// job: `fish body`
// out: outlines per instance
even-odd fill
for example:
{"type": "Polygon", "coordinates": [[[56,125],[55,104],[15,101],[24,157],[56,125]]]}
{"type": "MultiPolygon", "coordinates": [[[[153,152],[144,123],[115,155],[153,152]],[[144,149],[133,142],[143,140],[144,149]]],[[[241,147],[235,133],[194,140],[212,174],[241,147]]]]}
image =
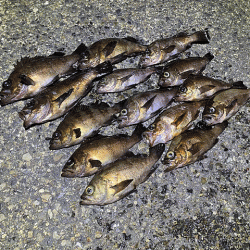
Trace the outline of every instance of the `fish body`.
{"type": "Polygon", "coordinates": [[[50,149],[60,149],[65,147],[69,147],[81,143],[85,139],[97,133],[100,128],[105,125],[110,124],[115,114],[120,112],[121,108],[121,104],[119,103],[112,107],[104,103],[98,105],[92,105],[88,106],[82,105],[76,107],[70,112],[66,115],[64,119],[59,125],[55,132],[54,132],[51,140],[50,141],[50,149]]]}
{"type": "Polygon", "coordinates": [[[168,165],[165,171],[170,171],[177,168],[183,167],[190,164],[195,162],[203,157],[204,153],[213,147],[218,141],[217,137],[222,133],[227,126],[227,122],[223,122],[225,123],[218,124],[213,127],[201,128],[194,128],[196,129],[186,131],[173,139],[166,155],[162,162],[164,165],[168,165]]]}
{"type": "Polygon", "coordinates": [[[183,83],[191,74],[195,75],[200,73],[204,70],[206,66],[214,57],[211,53],[207,53],[204,57],[191,57],[186,59],[182,59],[176,60],[172,62],[164,67],[161,74],[160,75],[159,82],[158,84],[163,87],[176,86],[183,84],[183,83]]]}
{"type": "Polygon", "coordinates": [[[81,44],[71,55],[64,56],[64,54],[59,52],[47,57],[43,56],[36,57],[32,58],[24,58],[19,62],[16,65],[13,72],[9,76],[8,80],[3,83],[2,89],[0,93],[0,104],[3,106],[13,102],[32,97],[44,90],[44,88],[58,80],[61,77],[77,71],[73,69],[72,65],[76,63],[81,57],[84,53],[86,49],[85,45],[81,44]]]}
{"type": "Polygon", "coordinates": [[[156,145],[160,143],[165,143],[171,140],[186,130],[191,126],[193,121],[198,117],[200,110],[199,110],[204,104],[204,102],[191,102],[177,105],[169,108],[164,111],[161,115],[157,117],[153,124],[150,125],[148,130],[143,133],[143,136],[148,142],[151,147],[156,145]]]}
{"type": "Polygon", "coordinates": [[[212,99],[208,101],[203,112],[202,117],[203,121],[208,125],[213,125],[227,120],[237,113],[242,106],[249,100],[250,96],[250,89],[236,89],[232,88],[227,90],[222,91],[215,95],[212,99]]]}
{"type": "Polygon", "coordinates": [[[100,73],[104,73],[106,71],[110,71],[113,67],[109,64],[105,65],[101,65],[88,71],[73,75],[65,80],[48,87],[46,90],[39,95],[35,97],[28,103],[25,106],[19,114],[20,118],[24,121],[24,126],[26,129],[33,125],[43,123],[60,117],[63,115],[76,105],[78,101],[86,95],[90,91],[92,86],[92,82],[100,73]]]}
{"type": "Polygon", "coordinates": [[[190,35],[188,35],[185,33],[181,33],[173,37],[164,39],[157,40],[152,43],[149,45],[145,55],[143,55],[140,59],[140,63],[139,63],[141,67],[147,67],[151,65],[159,64],[167,61],[175,57],[180,53],[185,51],[186,50],[191,47],[192,44],[197,43],[209,43],[209,38],[208,31],[206,30],[204,31],[199,31],[194,33],[190,35]]]}
{"type": "Polygon", "coordinates": [[[90,182],[86,189],[81,197],[80,205],[104,205],[112,203],[119,200],[129,194],[140,184],[146,181],[150,176],[155,169],[155,164],[161,156],[165,148],[165,144],[160,144],[155,147],[150,149],[150,152],[148,156],[144,156],[140,155],[119,160],[106,166],[103,170],[97,173],[90,182]]]}
{"type": "Polygon", "coordinates": [[[179,90],[176,97],[175,96],[175,101],[197,101],[207,99],[214,95],[217,91],[228,89],[233,87],[239,85],[239,87],[244,86],[242,82],[228,83],[201,75],[192,75],[184,82],[182,86],[179,87],[179,90]]]}
{"type": "Polygon", "coordinates": [[[106,165],[113,162],[121,157],[127,153],[127,151],[142,139],[141,134],[142,130],[142,126],[138,125],[134,132],[131,136],[122,135],[108,136],[95,139],[89,140],[81,144],[81,145],[73,154],[69,159],[65,165],[62,171],[62,177],[66,177],[70,178],[75,177],[83,177],[92,175],[99,171],[106,165]]]}
{"type": "Polygon", "coordinates": [[[158,89],[159,90],[150,91],[142,93],[137,94],[133,96],[126,101],[122,110],[118,118],[119,128],[136,124],[143,122],[159,114],[171,101],[175,96],[178,90],[174,89],[169,90],[169,89],[162,90],[158,89]]]}
{"type": "Polygon", "coordinates": [[[97,93],[119,92],[127,90],[142,82],[147,80],[152,74],[159,71],[159,69],[154,67],[155,68],[151,67],[150,68],[140,69],[136,68],[132,68],[120,69],[115,71],[111,74],[106,76],[101,79],[97,86],[97,93]]]}
{"type": "Polygon", "coordinates": [[[97,66],[97,65],[106,61],[110,61],[113,64],[118,63],[127,58],[128,57],[138,55],[144,52],[147,48],[147,46],[142,45],[137,42],[136,39],[130,38],[108,38],[106,39],[102,39],[94,43],[88,48],[88,52],[84,58],[80,60],[79,68],[84,69],[97,66]]]}

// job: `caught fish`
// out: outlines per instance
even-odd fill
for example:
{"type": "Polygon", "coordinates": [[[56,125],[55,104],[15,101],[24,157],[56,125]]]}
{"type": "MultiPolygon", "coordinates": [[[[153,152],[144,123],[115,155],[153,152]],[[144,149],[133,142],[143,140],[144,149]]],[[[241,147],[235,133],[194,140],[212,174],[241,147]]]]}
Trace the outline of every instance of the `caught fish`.
{"type": "Polygon", "coordinates": [[[158,73],[162,70],[159,68],[154,67],[150,67],[148,68],[142,69],[132,68],[120,69],[115,71],[111,74],[101,79],[97,86],[97,93],[119,92],[130,89],[136,85],[145,81],[154,73],[158,73]]]}
{"type": "Polygon", "coordinates": [[[183,52],[192,46],[192,44],[196,43],[203,44],[209,43],[209,39],[208,31],[206,30],[204,31],[199,31],[194,33],[190,35],[188,35],[185,33],[181,33],[173,37],[164,39],[157,40],[152,43],[149,45],[147,51],[146,49],[146,54],[141,57],[139,65],[142,67],[147,67],[151,65],[159,64],[167,61],[175,57],[180,53],[183,52]]]}
{"type": "Polygon", "coordinates": [[[65,147],[69,147],[81,143],[85,139],[93,135],[98,133],[98,131],[102,126],[109,125],[114,118],[115,114],[120,112],[123,102],[122,102],[110,107],[108,104],[104,103],[97,105],[93,105],[87,106],[81,105],[76,107],[70,112],[66,115],[64,119],[59,125],[55,132],[54,132],[50,141],[50,149],[60,149],[65,147]]]}
{"type": "Polygon", "coordinates": [[[131,136],[121,135],[109,136],[98,138],[94,138],[83,143],[73,154],[66,163],[62,171],[62,177],[66,177],[70,178],[77,177],[83,177],[92,175],[99,171],[106,165],[113,162],[118,159],[122,156],[126,154],[128,150],[142,139],[141,133],[142,135],[143,127],[139,124],[131,136]]]}
{"type": "Polygon", "coordinates": [[[204,104],[204,102],[191,102],[177,105],[166,110],[158,117],[156,119],[153,124],[149,126],[148,130],[143,133],[143,137],[144,137],[151,147],[156,145],[160,143],[165,143],[169,141],[186,130],[191,126],[193,121],[199,116],[200,109],[204,104]]]}
{"type": "Polygon", "coordinates": [[[206,66],[214,57],[211,53],[207,53],[205,56],[201,57],[191,57],[186,59],[182,59],[176,60],[172,62],[164,67],[161,74],[160,75],[159,82],[158,84],[163,87],[175,86],[183,84],[183,83],[191,74],[195,75],[200,73],[204,70],[206,66]]]}
{"type": "Polygon", "coordinates": [[[167,153],[162,163],[167,166],[166,171],[170,171],[177,168],[183,167],[203,158],[204,153],[213,147],[218,141],[217,137],[222,133],[227,126],[227,122],[223,122],[225,123],[218,124],[213,127],[198,128],[192,129],[194,130],[189,130],[179,135],[173,139],[171,143],[167,153]]]}
{"type": "Polygon", "coordinates": [[[20,100],[29,98],[34,96],[41,92],[47,86],[57,81],[61,77],[72,73],[76,71],[72,65],[76,63],[84,54],[87,48],[83,43],[70,55],[63,56],[65,54],[61,52],[57,52],[48,57],[42,56],[31,58],[22,58],[20,62],[17,63],[13,71],[10,75],[7,81],[3,82],[2,87],[0,94],[0,105],[3,106],[20,100]]]}
{"type": "Polygon", "coordinates": [[[159,114],[171,101],[175,96],[177,92],[177,89],[157,89],[159,90],[150,91],[142,93],[137,94],[133,96],[126,101],[122,110],[118,118],[119,128],[136,124],[143,122],[159,114]]]}
{"type": "Polygon", "coordinates": [[[227,120],[237,113],[242,106],[249,100],[250,96],[250,89],[229,89],[218,93],[212,99],[208,101],[203,112],[202,117],[203,121],[208,125],[213,125],[218,123],[222,123],[223,121],[227,120]]]}
{"type": "Polygon", "coordinates": [[[94,43],[88,48],[87,52],[84,57],[80,60],[79,68],[84,69],[97,66],[97,65],[106,61],[110,61],[113,65],[120,62],[128,57],[138,55],[146,51],[147,47],[143,45],[139,44],[137,40],[131,37],[127,38],[112,38],[102,39],[94,43]]]}
{"type": "Polygon", "coordinates": [[[81,72],[80,74],[76,74],[70,77],[65,80],[53,85],[48,87],[44,92],[34,98],[28,103],[25,106],[19,114],[20,118],[24,121],[24,126],[26,130],[33,125],[42,123],[58,118],[63,115],[76,105],[79,101],[82,98],[88,94],[92,87],[92,82],[99,74],[106,73],[112,71],[112,65],[109,63],[104,63],[86,72],[81,72]]]}
{"type": "Polygon", "coordinates": [[[101,171],[96,174],[91,181],[85,190],[81,198],[80,205],[104,205],[112,203],[117,201],[121,199],[129,194],[140,184],[144,182],[149,178],[156,168],[155,164],[161,156],[165,148],[165,144],[160,144],[150,149],[149,156],[145,156],[139,155],[122,159],[108,165],[101,171]]]}
{"type": "Polygon", "coordinates": [[[179,87],[179,90],[176,97],[175,96],[175,101],[197,101],[210,98],[212,96],[218,91],[228,89],[234,87],[240,88],[244,88],[245,87],[241,81],[233,83],[228,83],[201,75],[192,75],[185,81],[183,85],[179,87]]]}

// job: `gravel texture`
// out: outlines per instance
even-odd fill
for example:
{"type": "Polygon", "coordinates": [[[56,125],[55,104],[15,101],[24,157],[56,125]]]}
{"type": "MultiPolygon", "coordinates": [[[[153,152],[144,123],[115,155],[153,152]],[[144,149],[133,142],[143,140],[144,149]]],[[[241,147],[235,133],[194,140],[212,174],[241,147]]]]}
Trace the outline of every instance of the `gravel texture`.
{"type": "MultiPolygon", "coordinates": [[[[102,207],[94,206],[79,206],[79,198],[91,178],[77,179],[68,179],[60,177],[61,169],[65,162],[77,147],[50,152],[46,138],[51,136],[61,119],[25,131],[17,113],[24,105],[23,101],[0,108],[0,133],[0,249],[89,249],[93,250],[110,249],[241,249],[250,249],[250,223],[249,152],[250,148],[249,129],[249,103],[245,106],[230,121],[229,125],[214,148],[206,154],[207,158],[190,166],[164,174],[162,164],[147,182],[138,187],[138,191],[113,204],[102,207]]],[[[243,81],[249,88],[250,34],[250,5],[248,0],[208,1],[141,0],[105,1],[67,1],[22,1],[0,0],[0,78],[2,82],[7,79],[17,61],[26,56],[47,55],[64,48],[67,53],[72,52],[82,41],[88,45],[102,38],[134,36],[146,44],[162,37],[168,37],[182,31],[192,32],[206,28],[210,30],[211,42],[207,45],[195,45],[183,55],[201,56],[210,51],[215,57],[205,71],[206,75],[229,81],[243,81]]],[[[117,101],[132,94],[131,90],[121,94],[107,94],[98,98],[108,102],[112,100],[117,101]]],[[[152,77],[148,81],[135,89],[137,91],[153,88],[157,78],[152,77]]],[[[137,64],[138,57],[121,63],[118,67],[126,67],[137,64]]],[[[109,126],[101,132],[111,134],[119,130],[114,126],[109,126]]],[[[146,150],[142,143],[133,150],[146,150]]],[[[88,97],[87,101],[93,99],[93,94],[88,97]]]]}

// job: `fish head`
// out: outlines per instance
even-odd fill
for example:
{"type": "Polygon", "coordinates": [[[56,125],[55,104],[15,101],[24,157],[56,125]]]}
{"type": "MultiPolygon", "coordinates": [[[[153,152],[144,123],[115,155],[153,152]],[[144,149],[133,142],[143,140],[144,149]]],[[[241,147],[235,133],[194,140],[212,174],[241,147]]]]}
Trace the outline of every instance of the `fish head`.
{"type": "Polygon", "coordinates": [[[107,181],[103,179],[98,175],[96,175],[91,181],[89,185],[86,188],[84,192],[81,197],[80,205],[103,205],[107,204],[105,202],[108,195],[108,188],[107,181]]]}
{"type": "Polygon", "coordinates": [[[140,67],[142,68],[157,64],[159,64],[161,61],[161,50],[156,46],[152,46],[154,47],[148,47],[150,48],[146,49],[145,54],[141,56],[139,63],[140,67]]]}
{"type": "Polygon", "coordinates": [[[0,105],[3,106],[14,102],[18,100],[22,99],[26,97],[27,89],[28,91],[28,86],[22,83],[22,79],[19,76],[19,75],[12,73],[9,78],[9,79],[3,82],[2,85],[2,89],[0,93],[0,105]]]}
{"type": "Polygon", "coordinates": [[[101,79],[97,85],[97,90],[95,91],[99,94],[101,93],[114,92],[115,88],[115,79],[112,78],[110,79],[104,77],[104,78],[101,79]]]}
{"type": "Polygon", "coordinates": [[[19,112],[19,117],[24,121],[24,125],[25,129],[31,128],[30,127],[35,124],[43,123],[45,116],[46,118],[49,114],[51,109],[49,101],[47,101],[45,97],[41,98],[33,99],[25,105],[23,109],[19,112]]]}
{"type": "Polygon", "coordinates": [[[140,109],[139,104],[135,101],[130,101],[127,105],[125,104],[123,109],[122,109],[118,118],[119,125],[119,129],[120,128],[135,124],[138,119],[140,115],[140,109]]]}
{"type": "Polygon", "coordinates": [[[223,105],[215,105],[215,103],[211,105],[206,105],[202,115],[202,119],[208,127],[209,126],[219,123],[223,122],[225,114],[223,105]]]}
{"type": "Polygon", "coordinates": [[[147,142],[150,146],[151,147],[155,146],[156,145],[161,143],[165,143],[166,141],[165,137],[167,136],[166,124],[162,121],[159,121],[154,123],[149,126],[147,131],[145,131],[142,135],[143,137],[147,142]]]}
{"type": "Polygon", "coordinates": [[[195,100],[196,97],[195,90],[194,88],[189,87],[184,84],[185,85],[180,86],[177,93],[176,97],[174,98],[176,102],[177,101],[190,101],[195,100]]]}
{"type": "Polygon", "coordinates": [[[173,70],[168,67],[165,67],[162,72],[160,76],[158,84],[161,86],[167,87],[168,86],[173,86],[180,85],[182,82],[179,83],[180,75],[177,69],[173,69],[173,70]]]}

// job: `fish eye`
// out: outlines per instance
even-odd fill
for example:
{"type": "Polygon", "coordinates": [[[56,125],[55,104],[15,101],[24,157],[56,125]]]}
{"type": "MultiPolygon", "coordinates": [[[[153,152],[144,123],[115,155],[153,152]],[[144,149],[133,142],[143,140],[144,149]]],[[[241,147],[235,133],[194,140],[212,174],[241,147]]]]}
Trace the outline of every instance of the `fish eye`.
{"type": "Polygon", "coordinates": [[[33,108],[35,105],[35,100],[33,99],[25,105],[27,106],[25,107],[29,108],[33,108]]]}
{"type": "Polygon", "coordinates": [[[60,131],[55,131],[52,136],[53,137],[51,138],[56,140],[60,138],[62,134],[60,131]]]}
{"type": "Polygon", "coordinates": [[[154,130],[156,126],[154,125],[156,124],[152,124],[147,128],[150,130],[154,130]]]}
{"type": "Polygon", "coordinates": [[[170,73],[166,71],[166,73],[165,71],[163,75],[165,78],[169,78],[170,77],[170,73]]]}
{"type": "Polygon", "coordinates": [[[185,86],[181,86],[179,89],[180,92],[185,93],[187,92],[187,88],[185,86]]]}
{"type": "Polygon", "coordinates": [[[88,186],[85,191],[86,194],[90,196],[91,195],[94,193],[94,187],[92,186],[88,186]]]}
{"type": "Polygon", "coordinates": [[[151,54],[151,50],[150,49],[146,49],[145,53],[147,53],[145,54],[150,56],[151,54]]]}
{"type": "Polygon", "coordinates": [[[176,154],[175,156],[175,152],[171,151],[169,151],[166,156],[167,156],[167,158],[171,160],[175,158],[176,154]]]}
{"type": "Polygon", "coordinates": [[[3,82],[2,85],[3,88],[8,89],[11,87],[12,81],[11,80],[7,80],[3,82]]]}
{"type": "Polygon", "coordinates": [[[210,107],[208,110],[208,114],[209,112],[210,114],[215,112],[215,108],[214,107],[210,107]]]}
{"type": "Polygon", "coordinates": [[[127,115],[127,109],[122,109],[121,111],[121,115],[124,115],[122,116],[127,115]]]}
{"type": "Polygon", "coordinates": [[[71,167],[75,164],[74,159],[70,158],[66,163],[67,168],[68,167],[71,167]]]}

